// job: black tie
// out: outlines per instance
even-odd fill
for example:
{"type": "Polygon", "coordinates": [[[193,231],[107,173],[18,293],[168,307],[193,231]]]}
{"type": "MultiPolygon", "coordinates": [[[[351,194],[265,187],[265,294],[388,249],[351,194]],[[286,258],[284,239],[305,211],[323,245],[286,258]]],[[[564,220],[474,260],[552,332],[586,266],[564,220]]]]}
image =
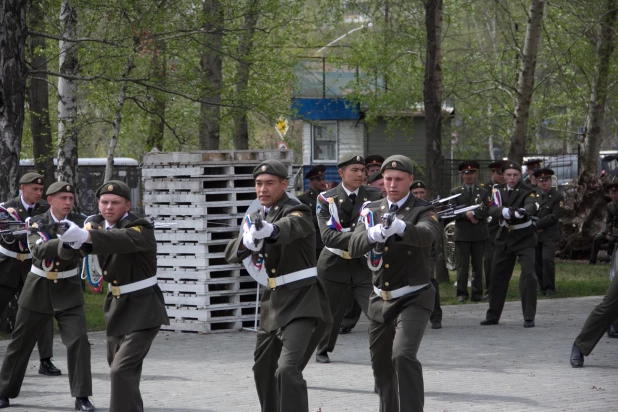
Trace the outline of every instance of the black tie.
{"type": "Polygon", "coordinates": [[[397,212],[399,208],[397,204],[395,203],[391,204],[391,205],[389,209],[390,213],[395,213],[397,212]]]}
{"type": "Polygon", "coordinates": [[[541,200],[543,201],[545,197],[545,193],[544,191],[541,195],[541,200]]]}
{"type": "Polygon", "coordinates": [[[29,216],[32,216],[33,211],[34,207],[28,207],[27,211],[29,216]]]}
{"type": "Polygon", "coordinates": [[[472,197],[473,193],[472,187],[469,187],[468,190],[469,196],[472,197]]]}
{"type": "Polygon", "coordinates": [[[357,198],[357,195],[354,193],[350,193],[349,196],[350,201],[354,204],[357,198]]]}

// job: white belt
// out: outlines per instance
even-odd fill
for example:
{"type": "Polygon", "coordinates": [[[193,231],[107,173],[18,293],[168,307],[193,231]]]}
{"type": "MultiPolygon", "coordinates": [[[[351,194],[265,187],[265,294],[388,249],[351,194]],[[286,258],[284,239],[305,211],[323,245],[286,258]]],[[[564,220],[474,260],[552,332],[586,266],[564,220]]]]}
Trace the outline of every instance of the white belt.
{"type": "Polygon", "coordinates": [[[532,220],[528,220],[527,222],[520,224],[514,225],[510,225],[503,220],[500,224],[501,224],[501,226],[508,228],[509,231],[514,230],[526,228],[532,224],[532,220]]]}
{"type": "Polygon", "coordinates": [[[78,274],[78,267],[71,270],[62,272],[47,272],[39,268],[32,266],[30,271],[38,276],[46,278],[50,280],[54,280],[72,277],[78,274]]]}
{"type": "Polygon", "coordinates": [[[268,278],[268,288],[274,289],[279,286],[287,284],[304,279],[317,276],[317,268],[315,267],[302,270],[274,278],[268,278]]]}
{"type": "Polygon", "coordinates": [[[32,258],[32,255],[29,253],[17,253],[9,250],[1,246],[0,247],[0,253],[4,255],[9,257],[14,258],[23,262],[24,261],[32,258]]]}
{"type": "Polygon", "coordinates": [[[385,291],[374,286],[373,285],[374,292],[384,300],[390,300],[398,298],[410,293],[417,291],[424,288],[430,284],[426,284],[422,285],[412,286],[407,286],[397,289],[390,291],[385,291]]]}
{"type": "Polygon", "coordinates": [[[352,259],[352,258],[349,253],[350,252],[340,249],[332,248],[328,247],[324,247],[332,253],[337,255],[343,258],[344,259],[352,259]]]}
{"type": "Polygon", "coordinates": [[[119,286],[114,286],[110,284],[110,291],[112,295],[118,298],[122,295],[147,288],[153,286],[157,284],[157,280],[156,275],[143,280],[119,286]]]}

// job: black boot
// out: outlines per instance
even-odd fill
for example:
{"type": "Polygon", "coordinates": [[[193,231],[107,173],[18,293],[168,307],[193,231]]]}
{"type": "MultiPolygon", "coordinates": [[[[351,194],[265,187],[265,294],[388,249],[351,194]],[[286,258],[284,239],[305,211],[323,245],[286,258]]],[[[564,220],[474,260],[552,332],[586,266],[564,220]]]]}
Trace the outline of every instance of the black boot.
{"type": "Polygon", "coordinates": [[[77,397],[75,401],[75,410],[78,411],[95,411],[95,408],[93,404],[89,401],[88,397],[77,397]]]}
{"type": "Polygon", "coordinates": [[[9,407],[10,406],[8,397],[0,396],[0,409],[9,407]]]}
{"type": "Polygon", "coordinates": [[[570,359],[571,366],[574,368],[579,368],[583,367],[584,361],[584,356],[580,350],[576,345],[574,342],[572,349],[572,351],[570,359]]]}
{"type": "Polygon", "coordinates": [[[40,364],[39,370],[39,374],[45,375],[48,376],[59,376],[62,374],[60,370],[53,364],[49,358],[45,359],[41,359],[40,364]]]}

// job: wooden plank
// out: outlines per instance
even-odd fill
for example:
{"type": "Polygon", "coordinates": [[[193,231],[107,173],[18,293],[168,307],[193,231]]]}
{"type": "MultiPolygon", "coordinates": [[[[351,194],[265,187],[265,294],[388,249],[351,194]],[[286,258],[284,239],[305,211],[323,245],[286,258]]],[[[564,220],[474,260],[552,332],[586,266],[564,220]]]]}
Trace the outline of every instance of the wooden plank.
{"type": "Polygon", "coordinates": [[[231,163],[241,161],[245,163],[259,163],[267,159],[276,159],[285,162],[293,162],[293,150],[243,150],[233,151],[229,151],[200,151],[180,152],[158,153],[150,153],[144,156],[143,165],[148,166],[152,165],[175,164],[206,164],[231,163]]]}

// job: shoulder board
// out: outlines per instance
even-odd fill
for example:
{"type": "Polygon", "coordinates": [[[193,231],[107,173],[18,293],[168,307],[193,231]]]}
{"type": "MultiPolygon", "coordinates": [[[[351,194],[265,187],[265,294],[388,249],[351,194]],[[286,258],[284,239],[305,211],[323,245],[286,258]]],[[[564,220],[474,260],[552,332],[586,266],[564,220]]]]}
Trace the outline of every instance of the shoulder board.
{"type": "Polygon", "coordinates": [[[302,203],[299,200],[291,198],[289,198],[285,203],[284,201],[284,205],[292,206],[296,206],[302,203]]]}
{"type": "Polygon", "coordinates": [[[142,217],[131,212],[129,212],[127,216],[120,220],[127,222],[132,222],[136,220],[141,219],[142,217]]]}
{"type": "Polygon", "coordinates": [[[325,198],[332,197],[337,195],[337,187],[334,188],[321,193],[321,195],[325,197],[325,198]]]}
{"type": "Polygon", "coordinates": [[[484,183],[480,183],[480,186],[484,188],[485,186],[485,184],[484,183]]]}
{"type": "Polygon", "coordinates": [[[364,208],[376,208],[380,206],[382,202],[382,200],[376,200],[378,201],[369,202],[365,204],[364,203],[364,208]]]}

